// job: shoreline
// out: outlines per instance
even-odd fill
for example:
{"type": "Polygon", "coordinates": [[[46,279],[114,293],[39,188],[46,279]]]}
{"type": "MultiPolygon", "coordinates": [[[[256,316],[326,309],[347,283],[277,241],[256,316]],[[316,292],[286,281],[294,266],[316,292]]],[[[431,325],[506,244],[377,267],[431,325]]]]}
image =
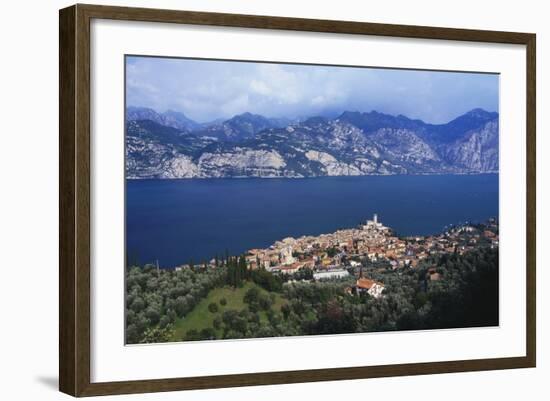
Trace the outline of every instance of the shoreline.
{"type": "Polygon", "coordinates": [[[494,175],[499,175],[500,171],[480,172],[451,173],[447,172],[443,173],[422,173],[400,174],[375,174],[353,175],[341,175],[305,176],[235,176],[213,177],[180,177],[176,178],[168,177],[125,177],[125,181],[142,181],[146,180],[167,181],[174,181],[178,180],[183,181],[199,180],[203,181],[210,180],[238,180],[238,181],[250,179],[251,180],[303,180],[329,178],[338,178],[379,177],[404,177],[435,176],[471,176],[494,175]]]}
{"type": "MultiPolygon", "coordinates": [[[[391,237],[401,242],[408,243],[413,243],[430,239],[445,237],[449,232],[458,231],[466,227],[474,227],[480,225],[487,226],[494,223],[498,226],[498,217],[490,217],[482,221],[468,221],[445,225],[447,229],[438,232],[422,235],[400,235],[392,228],[379,224],[378,228],[373,229],[379,233],[383,233],[383,236],[391,237]]],[[[260,251],[264,253],[276,251],[280,245],[290,241],[294,243],[301,241],[319,242],[319,241],[330,237],[334,238],[341,234],[351,234],[356,235],[365,229],[364,223],[360,223],[352,227],[343,227],[331,232],[326,232],[318,234],[304,234],[296,237],[288,236],[275,240],[272,244],[265,248],[252,248],[246,249],[242,254],[236,254],[228,253],[229,257],[247,256],[260,251]]],[[[212,262],[218,257],[224,257],[224,253],[219,255],[215,255],[202,261],[198,261],[193,265],[198,266],[202,265],[206,262],[210,268],[212,262]]],[[[159,267],[162,269],[172,270],[186,266],[190,263],[182,263],[177,265],[168,267],[159,267]]],[[[338,246],[335,243],[326,248],[338,246]]],[[[371,220],[365,220],[368,225],[371,220]]],[[[359,238],[355,236],[354,239],[359,238]]]]}

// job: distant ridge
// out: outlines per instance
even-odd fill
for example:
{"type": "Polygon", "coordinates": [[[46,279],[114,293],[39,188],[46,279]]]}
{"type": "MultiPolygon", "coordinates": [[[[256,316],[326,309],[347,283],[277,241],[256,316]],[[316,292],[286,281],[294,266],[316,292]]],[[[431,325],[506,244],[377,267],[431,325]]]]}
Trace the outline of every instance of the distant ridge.
{"type": "Polygon", "coordinates": [[[187,130],[189,131],[197,129],[202,125],[186,117],[184,113],[170,110],[163,113],[160,113],[150,108],[140,107],[131,107],[126,108],[126,121],[146,120],[150,120],[162,125],[182,130],[187,130]]]}
{"type": "Polygon", "coordinates": [[[170,111],[159,113],[150,108],[129,107],[126,112],[127,178],[202,178],[225,177],[286,177],[290,178],[347,175],[436,174],[470,174],[498,172],[498,113],[476,108],[444,124],[431,124],[401,115],[395,116],[374,111],[366,112],[346,111],[335,118],[313,116],[299,121],[288,119],[275,119],[251,113],[242,113],[224,121],[219,121],[206,125],[195,122],[179,112],[170,111]]]}

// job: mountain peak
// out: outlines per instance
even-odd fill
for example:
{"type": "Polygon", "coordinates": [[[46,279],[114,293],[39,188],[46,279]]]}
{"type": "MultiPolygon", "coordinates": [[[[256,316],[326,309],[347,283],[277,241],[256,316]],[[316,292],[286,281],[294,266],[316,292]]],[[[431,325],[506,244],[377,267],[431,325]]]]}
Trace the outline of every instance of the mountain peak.
{"type": "Polygon", "coordinates": [[[126,109],[126,114],[131,117],[138,114],[158,115],[160,113],[158,113],[154,110],[152,108],[136,106],[127,106],[126,109]]]}
{"type": "Polygon", "coordinates": [[[476,129],[497,118],[499,113],[495,112],[489,112],[480,108],[475,108],[445,124],[431,125],[430,128],[430,137],[436,141],[449,143],[458,139],[471,130],[476,129]]]}
{"type": "Polygon", "coordinates": [[[348,110],[341,113],[342,114],[338,117],[340,118],[344,116],[357,116],[362,114],[362,113],[356,110],[354,111],[350,111],[348,110]]]}
{"type": "Polygon", "coordinates": [[[319,116],[313,116],[308,118],[302,123],[305,125],[309,125],[307,126],[322,124],[326,123],[329,120],[325,117],[319,116]]]}
{"type": "Polygon", "coordinates": [[[477,118],[490,119],[495,118],[499,115],[498,114],[497,112],[489,112],[481,108],[475,108],[471,110],[464,114],[464,116],[468,116],[473,118],[477,118]]]}
{"type": "Polygon", "coordinates": [[[267,118],[263,116],[258,114],[254,114],[250,112],[243,112],[245,113],[238,114],[229,119],[228,121],[235,120],[241,120],[239,119],[250,120],[252,119],[257,120],[266,120],[267,122],[267,118]]]}
{"type": "Polygon", "coordinates": [[[167,109],[163,114],[168,116],[169,115],[174,116],[178,116],[187,118],[188,117],[184,113],[180,111],[176,111],[171,109],[167,109]]]}
{"type": "Polygon", "coordinates": [[[446,124],[448,126],[452,126],[456,125],[461,126],[468,125],[472,125],[472,128],[481,123],[487,122],[494,119],[498,117],[498,112],[489,112],[481,108],[475,108],[458,117],[446,124]]]}
{"type": "Polygon", "coordinates": [[[146,107],[128,106],[126,109],[126,118],[128,121],[145,120],[149,120],[162,125],[186,131],[190,131],[198,128],[200,124],[186,117],[184,113],[171,110],[169,110],[163,113],[160,113],[151,108],[146,107]]]}
{"type": "Polygon", "coordinates": [[[411,129],[420,127],[425,124],[419,120],[411,120],[407,117],[402,115],[395,116],[379,112],[375,110],[369,112],[347,111],[342,113],[338,119],[353,125],[361,129],[367,133],[373,132],[381,128],[406,128],[411,129]]]}

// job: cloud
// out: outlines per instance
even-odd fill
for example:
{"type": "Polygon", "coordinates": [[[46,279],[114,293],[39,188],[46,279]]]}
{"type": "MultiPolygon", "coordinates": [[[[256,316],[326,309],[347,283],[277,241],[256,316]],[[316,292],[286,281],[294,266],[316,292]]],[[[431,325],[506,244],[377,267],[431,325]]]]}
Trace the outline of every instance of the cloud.
{"type": "Polygon", "coordinates": [[[334,114],[347,110],[366,111],[375,110],[392,114],[401,114],[431,122],[445,122],[471,109],[478,107],[493,111],[498,109],[498,75],[347,67],[337,67],[285,64],[143,57],[128,57],[126,67],[127,80],[126,91],[128,105],[149,107],[162,111],[169,109],[181,111],[197,121],[208,121],[219,118],[227,118],[246,111],[273,117],[307,116],[330,113],[334,114]]]}
{"type": "Polygon", "coordinates": [[[253,92],[262,95],[267,96],[273,94],[272,90],[265,82],[254,79],[250,82],[250,87],[253,92]]]}
{"type": "Polygon", "coordinates": [[[224,116],[230,116],[241,113],[245,110],[249,110],[251,106],[250,105],[249,98],[248,94],[244,93],[233,99],[229,101],[224,103],[221,107],[224,116]]]}

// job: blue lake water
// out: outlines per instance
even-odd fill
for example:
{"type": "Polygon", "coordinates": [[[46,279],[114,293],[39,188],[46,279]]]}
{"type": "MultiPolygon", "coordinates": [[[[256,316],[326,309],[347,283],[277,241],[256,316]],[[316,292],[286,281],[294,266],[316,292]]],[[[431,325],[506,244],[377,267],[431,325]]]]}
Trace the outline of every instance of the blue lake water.
{"type": "Polygon", "coordinates": [[[441,232],[446,225],[467,222],[481,222],[498,215],[498,174],[478,175],[324,177],[307,179],[214,179],[170,180],[128,180],[126,191],[126,231],[128,260],[149,263],[158,259],[161,266],[171,267],[192,261],[198,263],[217,254],[222,255],[226,249],[232,254],[238,254],[252,248],[263,248],[284,237],[329,233],[341,228],[354,227],[377,212],[380,221],[402,235],[426,235],[441,232]]]}

